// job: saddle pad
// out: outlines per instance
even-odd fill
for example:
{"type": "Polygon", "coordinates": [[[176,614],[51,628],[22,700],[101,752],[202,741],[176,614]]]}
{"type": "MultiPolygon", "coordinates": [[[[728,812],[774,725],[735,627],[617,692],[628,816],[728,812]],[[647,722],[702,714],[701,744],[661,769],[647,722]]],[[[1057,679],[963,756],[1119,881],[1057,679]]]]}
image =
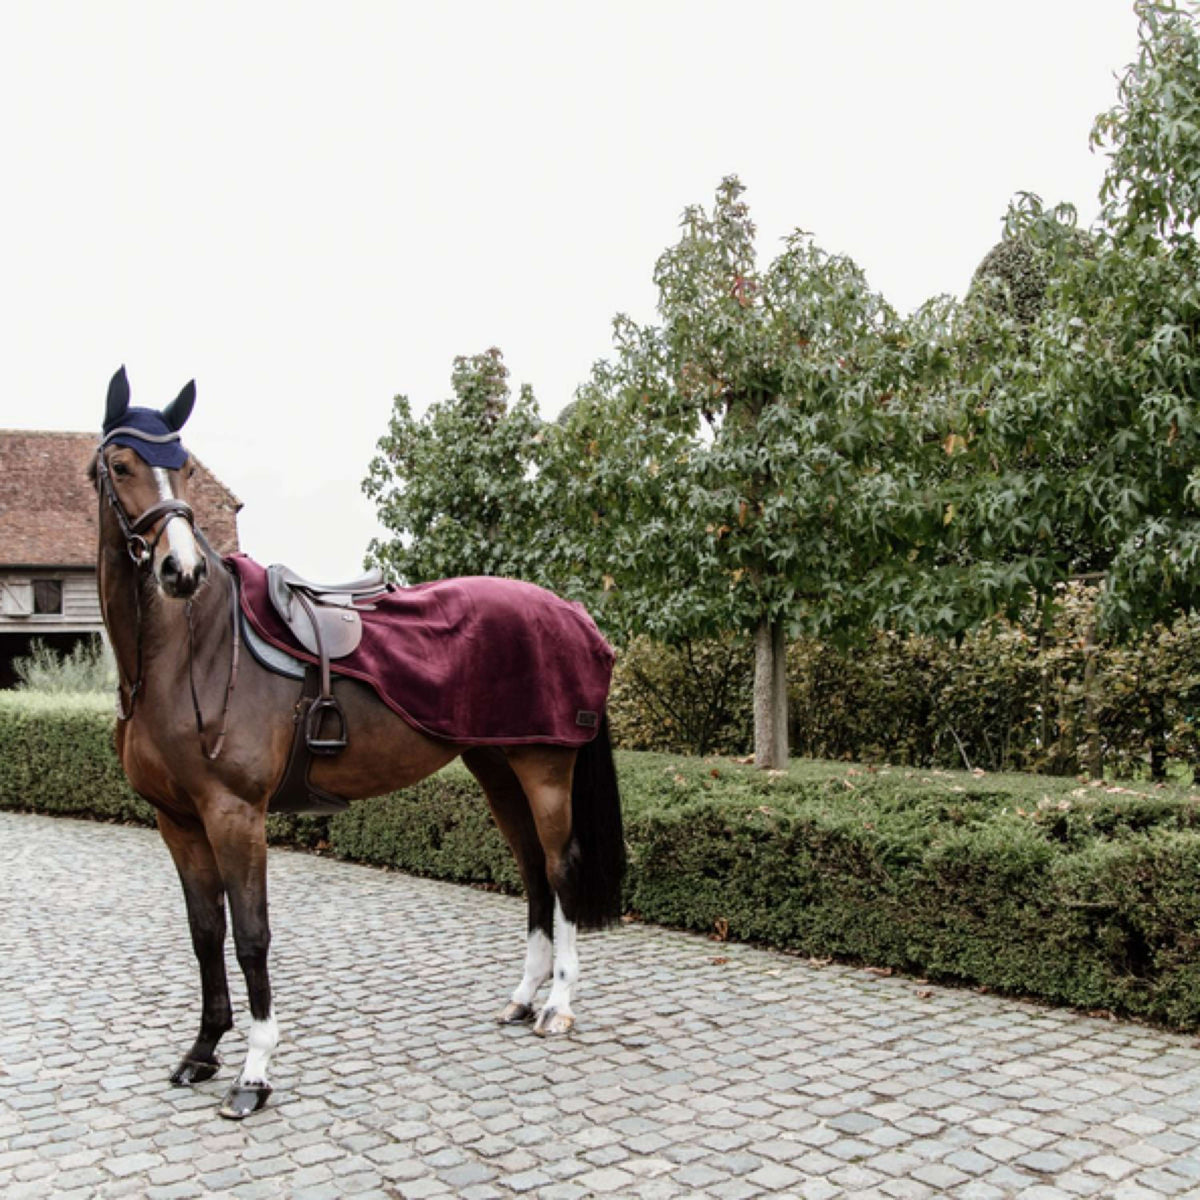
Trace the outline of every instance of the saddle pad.
{"type": "MultiPolygon", "coordinates": [[[[466,744],[540,743],[579,746],[596,736],[605,707],[614,655],[585,609],[531,584],[495,577],[466,577],[400,588],[373,599],[361,612],[364,636],[356,652],[331,664],[336,674],[364,681],[404,720],[432,736],[466,744]]],[[[266,568],[245,555],[237,553],[224,560],[239,578],[242,610],[257,633],[269,643],[306,662],[317,660],[300,646],[274,610],[267,593],[266,568]]]]}

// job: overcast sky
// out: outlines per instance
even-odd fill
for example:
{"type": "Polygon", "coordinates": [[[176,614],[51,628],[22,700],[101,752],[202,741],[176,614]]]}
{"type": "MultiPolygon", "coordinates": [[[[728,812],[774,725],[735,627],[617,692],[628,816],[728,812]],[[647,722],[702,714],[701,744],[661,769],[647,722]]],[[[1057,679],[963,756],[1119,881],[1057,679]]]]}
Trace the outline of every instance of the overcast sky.
{"type": "Polygon", "coordinates": [[[850,254],[892,303],[905,311],[940,291],[961,295],[978,261],[998,239],[1008,201],[1020,190],[1075,204],[1090,222],[1105,161],[1088,149],[1093,117],[1116,101],[1116,77],[1137,52],[1132,0],[509,0],[331,3],[0,0],[0,277],[4,376],[0,427],[98,430],[109,376],[125,363],[136,403],[161,407],[192,377],[199,392],[186,443],[243,501],[242,546],[256,557],[327,577],[357,572],[375,521],[359,487],[398,392],[420,409],[448,394],[452,358],[500,346],[516,385],[531,383],[546,416],[557,414],[609,346],[613,315],[654,316],[653,266],[689,204],[709,204],[723,175],[740,175],[768,257],[791,228],[808,229],[826,250],[850,254]]]}

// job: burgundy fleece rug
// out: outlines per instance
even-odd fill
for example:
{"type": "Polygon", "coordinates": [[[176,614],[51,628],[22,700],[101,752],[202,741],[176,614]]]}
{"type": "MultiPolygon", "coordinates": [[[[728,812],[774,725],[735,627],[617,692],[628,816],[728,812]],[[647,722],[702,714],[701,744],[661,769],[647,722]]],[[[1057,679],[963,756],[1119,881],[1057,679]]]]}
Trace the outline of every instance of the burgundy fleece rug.
{"type": "MultiPolygon", "coordinates": [[[[604,712],[614,655],[584,608],[527,583],[493,577],[467,577],[396,589],[379,597],[361,613],[364,631],[361,646],[351,655],[332,664],[336,673],[365,681],[407,722],[434,736],[468,744],[543,743],[579,746],[594,738],[604,712]]],[[[242,608],[255,630],[267,641],[304,661],[316,661],[295,640],[268,600],[265,567],[239,553],[224,560],[240,579],[242,608]]]]}

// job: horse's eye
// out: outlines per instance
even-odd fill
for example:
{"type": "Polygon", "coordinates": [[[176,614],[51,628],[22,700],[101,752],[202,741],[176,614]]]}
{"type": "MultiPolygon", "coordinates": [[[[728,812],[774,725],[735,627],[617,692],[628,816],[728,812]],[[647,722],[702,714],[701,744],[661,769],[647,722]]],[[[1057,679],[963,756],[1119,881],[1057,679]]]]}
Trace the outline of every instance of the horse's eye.
{"type": "Polygon", "coordinates": [[[112,464],[112,470],[114,475],[124,478],[130,476],[131,472],[128,466],[124,463],[119,461],[112,464]]]}

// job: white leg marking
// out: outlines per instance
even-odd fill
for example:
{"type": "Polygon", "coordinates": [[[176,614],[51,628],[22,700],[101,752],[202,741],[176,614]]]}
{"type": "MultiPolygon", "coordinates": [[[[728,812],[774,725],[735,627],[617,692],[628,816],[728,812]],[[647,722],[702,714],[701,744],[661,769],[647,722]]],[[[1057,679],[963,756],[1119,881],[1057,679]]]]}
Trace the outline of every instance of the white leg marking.
{"type": "Polygon", "coordinates": [[[531,1006],[538,990],[550,976],[553,968],[553,945],[551,940],[541,929],[535,929],[528,934],[526,957],[523,978],[511,997],[513,1003],[527,1007],[531,1006]]]}
{"type": "Polygon", "coordinates": [[[248,1052],[238,1081],[247,1086],[267,1085],[270,1060],[278,1042],[279,1037],[277,1024],[273,1012],[264,1020],[256,1020],[252,1022],[248,1038],[248,1052]]]}
{"type": "Polygon", "coordinates": [[[576,941],[576,926],[566,919],[560,906],[556,899],[554,922],[554,961],[553,982],[546,1009],[568,1016],[572,1015],[571,1004],[572,994],[579,975],[579,964],[576,941]]]}
{"type": "MultiPolygon", "coordinates": [[[[168,517],[165,531],[171,553],[173,553],[182,573],[188,575],[196,572],[200,559],[199,553],[191,528],[185,520],[168,517]]],[[[175,499],[167,471],[162,468],[152,468],[161,500],[175,499]]]]}

